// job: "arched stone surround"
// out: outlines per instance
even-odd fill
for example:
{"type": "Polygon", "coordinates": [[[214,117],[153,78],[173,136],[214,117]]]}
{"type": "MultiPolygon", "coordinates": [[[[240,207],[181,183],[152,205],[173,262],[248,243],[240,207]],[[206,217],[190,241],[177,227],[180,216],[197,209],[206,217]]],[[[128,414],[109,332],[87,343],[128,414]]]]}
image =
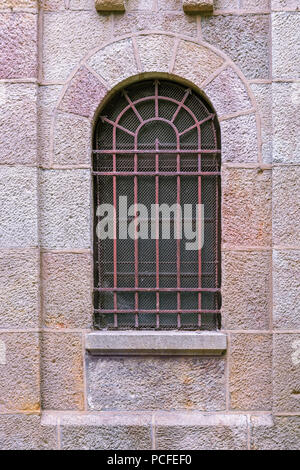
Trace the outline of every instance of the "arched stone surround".
{"type": "MultiPolygon", "coordinates": [[[[272,192],[271,169],[262,160],[261,124],[258,108],[249,84],[239,68],[222,52],[206,43],[175,34],[150,31],[137,34],[127,35],[92,50],[78,64],[61,90],[51,121],[50,154],[41,162],[40,191],[40,235],[42,250],[43,300],[44,350],[42,395],[44,409],[70,409],[98,411],[105,409],[121,378],[117,376],[112,379],[112,388],[106,397],[92,396],[94,390],[100,390],[105,384],[96,382],[102,374],[93,379],[89,374],[97,364],[90,363],[86,377],[80,349],[84,343],[84,336],[92,327],[93,310],[92,301],[93,280],[92,269],[92,234],[91,147],[94,124],[105,103],[115,91],[135,81],[149,77],[162,77],[176,80],[201,93],[209,100],[216,111],[221,125],[222,167],[222,327],[229,337],[229,348],[226,357],[203,359],[194,370],[193,362],[173,360],[174,374],[195,373],[197,391],[192,399],[188,400],[188,409],[202,411],[260,409],[271,410],[271,336],[270,332],[271,304],[271,196],[272,192]],[[63,368],[61,377],[49,359],[65,348],[69,348],[69,358],[74,368],[68,376],[63,368]],[[63,391],[58,380],[69,381],[63,391]],[[213,389],[216,396],[213,400],[207,400],[213,389]],[[212,379],[207,380],[208,369],[212,379]],[[201,390],[207,391],[204,399],[201,390]]],[[[148,409],[149,404],[167,409],[183,409],[183,391],[179,391],[172,402],[168,401],[169,390],[162,388],[159,392],[164,398],[162,402],[147,401],[152,379],[150,377],[139,403],[140,409],[148,409]]],[[[114,410],[132,410],[127,383],[122,401],[113,403],[114,410]]],[[[120,364],[104,360],[104,378],[118,372],[120,364]]],[[[144,368],[142,360],[133,366],[129,360],[122,366],[122,378],[128,368],[136,367],[136,377],[132,386],[139,381],[140,366],[144,368]]],[[[167,364],[160,363],[157,370],[163,382],[167,364]]]]}

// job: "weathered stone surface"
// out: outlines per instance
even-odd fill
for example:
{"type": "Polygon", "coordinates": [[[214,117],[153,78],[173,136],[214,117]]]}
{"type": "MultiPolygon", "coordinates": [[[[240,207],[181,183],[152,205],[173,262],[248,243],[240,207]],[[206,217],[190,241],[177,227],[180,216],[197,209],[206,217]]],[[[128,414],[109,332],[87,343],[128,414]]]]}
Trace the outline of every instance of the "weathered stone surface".
{"type": "Polygon", "coordinates": [[[222,289],[222,319],[225,329],[239,330],[250,329],[256,330],[261,329],[268,330],[270,322],[271,297],[270,293],[271,273],[271,252],[265,251],[255,252],[243,251],[223,252],[222,289]]]}
{"type": "Polygon", "coordinates": [[[300,175],[300,167],[294,166],[289,167],[275,167],[273,173],[273,239],[275,245],[289,245],[300,246],[300,220],[299,216],[300,206],[299,181],[300,175]]]}
{"type": "Polygon", "coordinates": [[[167,36],[161,35],[148,35],[146,36],[141,36],[137,37],[137,41],[140,59],[142,67],[143,72],[168,72],[169,70],[171,60],[174,49],[175,40],[174,37],[167,36]]]}
{"type": "Polygon", "coordinates": [[[0,61],[1,65],[0,74],[0,79],[25,78],[36,78],[37,70],[37,15],[29,13],[18,13],[14,14],[8,13],[0,13],[0,41],[1,45],[0,54],[0,61]]]}
{"type": "Polygon", "coordinates": [[[62,12],[50,12],[44,15],[44,38],[43,61],[43,67],[44,79],[48,81],[59,81],[66,80],[72,70],[84,56],[93,48],[110,38],[110,21],[108,15],[99,15],[96,10],[90,11],[68,11],[62,12]]]}
{"type": "Polygon", "coordinates": [[[37,97],[36,86],[32,84],[14,84],[0,83],[0,105],[1,109],[0,128],[0,164],[35,164],[37,159],[37,97]]]}
{"type": "Polygon", "coordinates": [[[287,330],[288,329],[296,329],[300,330],[300,250],[282,251],[274,250],[273,255],[273,300],[274,304],[273,309],[273,321],[275,328],[287,330]]]}
{"type": "Polygon", "coordinates": [[[300,16],[295,12],[287,12],[283,13],[272,13],[272,52],[273,76],[277,78],[299,78],[300,60],[300,16]]]}
{"type": "Polygon", "coordinates": [[[230,11],[234,10],[238,10],[239,2],[239,0],[214,0],[214,9],[217,10],[226,10],[224,11],[230,10],[230,11]]]}
{"type": "Polygon", "coordinates": [[[41,213],[40,224],[40,229],[41,243],[44,248],[70,248],[77,249],[90,247],[90,171],[77,169],[75,170],[50,170],[42,171],[40,177],[40,209],[41,213]]]}
{"type": "Polygon", "coordinates": [[[72,113],[81,115],[87,117],[93,117],[97,108],[108,91],[105,86],[90,72],[85,67],[81,67],[78,71],[70,83],[59,107],[61,110],[72,113]]]}
{"type": "Polygon", "coordinates": [[[125,11],[125,5],[124,0],[95,0],[95,4],[96,10],[101,11],[125,11]]]}
{"type": "Polygon", "coordinates": [[[43,0],[43,10],[47,12],[50,11],[59,11],[64,10],[66,9],[66,5],[65,0],[43,0]]]}
{"type": "Polygon", "coordinates": [[[0,206],[2,209],[0,213],[0,248],[31,247],[37,246],[37,169],[22,166],[14,167],[0,166],[0,206]]]}
{"type": "Polygon", "coordinates": [[[92,277],[91,258],[91,254],[58,253],[44,253],[42,257],[43,315],[45,326],[51,328],[90,328],[92,321],[92,300],[91,277],[92,277]]]}
{"type": "Polygon", "coordinates": [[[242,10],[257,11],[269,11],[269,0],[242,0],[240,7],[242,10]]]}
{"type": "Polygon", "coordinates": [[[75,10],[94,10],[95,8],[95,0],[70,0],[69,8],[75,10]]]}
{"type": "Polygon", "coordinates": [[[210,99],[219,117],[251,109],[252,105],[244,85],[233,69],[228,67],[222,72],[211,82],[206,86],[204,88],[205,93],[210,99]]]}
{"type": "Polygon", "coordinates": [[[52,121],[55,109],[62,89],[62,85],[60,86],[39,86],[38,97],[38,134],[39,138],[38,143],[38,160],[41,165],[49,167],[51,164],[53,158],[51,144],[52,143],[51,138],[52,121]]]}
{"type": "Polygon", "coordinates": [[[69,114],[63,114],[61,113],[57,115],[54,132],[54,157],[53,161],[55,164],[62,165],[66,164],[70,165],[81,164],[89,165],[91,162],[91,124],[89,120],[85,118],[79,117],[69,114]]]}
{"type": "MultiPolygon", "coordinates": [[[[173,10],[182,11],[182,1],[180,0],[157,0],[158,8],[160,10],[164,10],[171,11],[173,10]]],[[[149,0],[137,0],[135,1],[144,2],[148,2],[151,6],[151,1],[149,2],[149,0]]],[[[132,0],[133,4],[135,0],[132,0]]],[[[156,0],[154,0],[155,3],[156,0]]]]}
{"type": "Polygon", "coordinates": [[[42,393],[42,409],[61,410],[82,410],[84,405],[82,346],[82,335],[77,333],[49,332],[43,332],[42,339],[42,379],[41,383],[42,393]]]}
{"type": "Polygon", "coordinates": [[[300,334],[278,334],[280,333],[274,335],[273,386],[273,406],[275,411],[280,412],[300,412],[300,407],[299,399],[300,391],[300,334]]]}
{"type": "Polygon", "coordinates": [[[227,120],[221,122],[222,144],[222,162],[245,163],[253,163],[258,161],[258,147],[257,134],[256,117],[252,113],[251,115],[245,115],[227,120]]]}
{"type": "Polygon", "coordinates": [[[134,355],[148,355],[152,356],[156,355],[163,356],[168,355],[172,356],[177,355],[189,355],[193,356],[200,355],[222,355],[227,350],[227,337],[224,333],[213,331],[194,332],[190,331],[140,331],[138,335],[133,331],[104,331],[104,330],[87,334],[85,340],[85,348],[93,354],[100,355],[134,355]]]}
{"type": "Polygon", "coordinates": [[[134,11],[124,14],[115,14],[114,19],[114,32],[115,36],[119,36],[133,32],[152,30],[165,32],[178,33],[195,37],[197,32],[196,18],[191,15],[186,15],[184,16],[182,12],[160,12],[159,14],[156,12],[151,13],[143,12],[132,12],[134,11]]]}
{"type": "Polygon", "coordinates": [[[247,420],[246,416],[240,415],[225,415],[221,414],[204,415],[201,413],[192,412],[184,413],[158,413],[155,415],[156,445],[158,450],[237,450],[243,450],[247,449],[247,420]]]}
{"type": "Polygon", "coordinates": [[[39,411],[40,407],[40,376],[39,353],[39,337],[37,333],[5,333],[0,332],[0,340],[3,341],[6,347],[6,363],[0,365],[0,372],[1,376],[0,387],[0,413],[11,411],[21,411],[32,412],[39,411]]]}
{"type": "Polygon", "coordinates": [[[86,450],[151,450],[152,446],[151,441],[151,416],[144,413],[123,413],[103,412],[98,415],[84,415],[79,416],[65,415],[61,416],[61,441],[63,450],[73,450],[71,449],[86,450]]]}
{"type": "Polygon", "coordinates": [[[231,334],[230,367],[229,387],[230,393],[230,408],[236,410],[267,410],[271,409],[272,397],[272,336],[269,334],[247,334],[231,334]]]}
{"type": "Polygon", "coordinates": [[[111,44],[100,50],[94,55],[90,59],[88,63],[98,74],[104,78],[111,87],[129,77],[138,73],[137,67],[134,55],[133,45],[131,39],[125,39],[111,44]]]}
{"type": "Polygon", "coordinates": [[[262,172],[254,169],[231,169],[227,168],[222,171],[223,195],[222,211],[223,217],[222,226],[223,242],[229,245],[236,246],[270,246],[272,232],[271,225],[272,187],[271,172],[267,170],[262,172]]]}
{"type": "Polygon", "coordinates": [[[269,78],[269,20],[267,15],[223,15],[216,16],[207,16],[202,18],[202,31],[204,40],[216,46],[229,55],[233,61],[237,64],[248,78],[269,78]]]}
{"type": "Polygon", "coordinates": [[[214,4],[214,0],[183,0],[183,10],[186,12],[190,12],[194,13],[201,12],[209,12],[213,11],[214,4]]]}
{"type": "Polygon", "coordinates": [[[300,416],[281,416],[273,417],[268,415],[266,416],[251,416],[251,422],[250,433],[251,439],[250,444],[252,450],[299,450],[300,442],[300,416]]]}
{"type": "Polygon", "coordinates": [[[37,0],[1,0],[0,9],[0,10],[15,11],[25,11],[36,12],[38,8],[37,0]]]}
{"type": "Polygon", "coordinates": [[[36,249],[22,251],[18,250],[0,251],[0,301],[1,307],[0,328],[39,328],[39,291],[38,287],[39,271],[39,257],[36,249]]]}
{"type": "Polygon", "coordinates": [[[299,0],[271,0],[272,11],[273,10],[282,10],[286,9],[293,10],[299,10],[300,5],[299,0]]]}
{"type": "Polygon", "coordinates": [[[41,417],[37,415],[17,414],[0,414],[0,446],[1,450],[50,450],[57,449],[57,431],[55,426],[45,426],[41,425],[41,417]]]}
{"type": "Polygon", "coordinates": [[[275,163],[300,163],[300,145],[299,138],[300,116],[300,81],[293,83],[274,83],[272,87],[273,103],[273,158],[275,163]]]}
{"type": "MultiPolygon", "coordinates": [[[[272,107],[272,84],[252,84],[251,87],[256,99],[257,103],[257,107],[261,120],[262,153],[262,158],[264,163],[268,164],[272,163],[273,135],[272,107]]],[[[282,107],[281,110],[282,113],[282,107]]]]}
{"type": "Polygon", "coordinates": [[[194,409],[209,411],[225,409],[225,391],[224,360],[215,358],[177,358],[173,357],[167,358],[135,357],[114,358],[94,357],[87,355],[87,362],[88,403],[91,410],[117,410],[194,409]]]}
{"type": "Polygon", "coordinates": [[[174,73],[184,77],[192,81],[193,83],[201,88],[201,84],[214,72],[222,65],[223,59],[209,49],[191,42],[185,41],[181,41],[179,45],[174,69],[174,73]]]}

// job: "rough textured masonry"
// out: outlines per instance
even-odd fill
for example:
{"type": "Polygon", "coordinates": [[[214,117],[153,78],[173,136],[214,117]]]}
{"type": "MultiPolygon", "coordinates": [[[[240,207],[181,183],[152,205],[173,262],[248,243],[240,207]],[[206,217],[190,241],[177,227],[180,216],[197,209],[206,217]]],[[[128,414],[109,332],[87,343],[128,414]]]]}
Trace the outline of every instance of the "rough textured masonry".
{"type": "Polygon", "coordinates": [[[300,20],[298,0],[217,0],[204,2],[169,0],[96,1],[92,0],[3,0],[0,6],[0,281],[0,449],[300,449],[300,203],[299,188],[300,166],[299,123],[300,109],[300,20]],[[93,331],[92,287],[93,279],[91,199],[91,144],[96,114],[111,91],[137,79],[155,76],[180,81],[203,93],[214,106],[220,122],[222,138],[222,338],[218,356],[208,338],[203,338],[207,354],[169,355],[146,354],[141,338],[135,342],[145,354],[98,355],[87,351],[92,342],[87,335],[93,331]],[[212,12],[199,13],[200,6],[210,7],[215,6],[212,12]]]}

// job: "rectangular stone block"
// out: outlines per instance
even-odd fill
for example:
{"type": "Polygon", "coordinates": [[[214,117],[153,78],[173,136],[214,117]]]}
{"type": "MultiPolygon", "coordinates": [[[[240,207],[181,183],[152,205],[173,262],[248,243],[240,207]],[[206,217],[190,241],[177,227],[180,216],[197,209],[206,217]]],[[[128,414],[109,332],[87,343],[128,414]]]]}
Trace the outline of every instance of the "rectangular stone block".
{"type": "Polygon", "coordinates": [[[299,82],[289,83],[273,83],[272,87],[273,103],[273,156],[274,162],[288,164],[295,163],[300,164],[300,143],[299,138],[300,116],[300,80],[299,82]]]}
{"type": "Polygon", "coordinates": [[[241,0],[240,4],[240,8],[243,10],[253,11],[265,11],[263,12],[269,11],[269,0],[241,0]]]}
{"type": "Polygon", "coordinates": [[[273,406],[275,411],[280,412],[300,412],[300,402],[299,398],[300,394],[300,334],[278,334],[280,333],[274,335],[273,386],[273,406]]]}
{"type": "Polygon", "coordinates": [[[204,40],[219,48],[229,56],[241,69],[247,78],[269,78],[269,20],[267,15],[228,15],[206,16],[202,16],[202,31],[204,40]]]}
{"type": "Polygon", "coordinates": [[[63,414],[60,419],[61,435],[61,445],[63,450],[147,450],[152,450],[151,427],[151,415],[137,412],[131,413],[127,413],[102,412],[98,415],[93,415],[83,414],[79,416],[63,414]]]}
{"type": "Polygon", "coordinates": [[[140,59],[142,67],[143,72],[148,72],[155,71],[164,72],[168,73],[172,56],[174,52],[175,41],[174,37],[159,35],[149,35],[145,36],[140,36],[136,39],[138,47],[140,59]]]}
{"type": "Polygon", "coordinates": [[[275,328],[287,330],[290,329],[296,329],[300,330],[300,250],[294,250],[284,251],[274,250],[273,255],[273,323],[275,328]]]}
{"type": "Polygon", "coordinates": [[[0,248],[11,248],[32,247],[37,246],[38,242],[37,229],[37,169],[20,166],[16,167],[0,166],[0,205],[1,209],[0,216],[0,248]]]}
{"type": "Polygon", "coordinates": [[[40,410],[40,367],[39,356],[40,352],[39,345],[39,335],[35,333],[14,332],[10,333],[0,331],[0,339],[3,352],[0,364],[0,373],[1,377],[0,386],[0,413],[15,411],[18,412],[36,412],[40,410]]]}
{"type": "Polygon", "coordinates": [[[37,161],[37,96],[36,85],[30,84],[16,84],[0,83],[0,105],[1,109],[0,128],[0,164],[35,164],[37,161]]]}
{"type": "Polygon", "coordinates": [[[45,13],[44,18],[44,37],[43,60],[43,76],[46,81],[64,81],[82,58],[86,54],[93,48],[110,39],[111,29],[109,15],[99,15],[95,9],[91,11],[71,11],[53,12],[45,13]]]}
{"type": "Polygon", "coordinates": [[[230,402],[230,409],[237,410],[270,410],[272,405],[272,335],[268,334],[237,334],[231,334],[230,361],[230,375],[229,380],[230,402]]]}
{"type": "MultiPolygon", "coordinates": [[[[160,10],[172,11],[176,10],[178,11],[182,11],[182,0],[157,0],[158,8],[160,10]]],[[[155,10],[154,9],[156,0],[132,0],[128,0],[129,4],[130,2],[131,1],[133,3],[137,2],[142,3],[147,3],[151,5],[151,2],[153,5],[151,9],[155,10]]]]}
{"type": "Polygon", "coordinates": [[[38,250],[0,250],[0,301],[1,307],[0,328],[39,328],[39,255],[38,250]]]}
{"type": "Polygon", "coordinates": [[[25,11],[36,12],[38,8],[38,4],[37,0],[1,0],[0,9],[0,10],[15,11],[25,11]]]}
{"type": "Polygon", "coordinates": [[[247,449],[247,417],[243,415],[217,414],[205,414],[194,412],[182,413],[156,413],[155,419],[156,449],[162,450],[243,450],[247,449]]]}
{"type": "Polygon", "coordinates": [[[41,171],[40,180],[40,225],[41,243],[44,248],[54,249],[65,248],[81,249],[90,247],[90,174],[89,170],[73,169],[75,170],[51,170],[41,171]]]}
{"type": "Polygon", "coordinates": [[[271,251],[260,251],[256,252],[242,251],[227,251],[223,253],[222,292],[222,321],[225,329],[239,330],[250,329],[256,330],[260,329],[265,330],[269,329],[272,302],[271,295],[271,277],[272,273],[271,256],[271,251]]]}
{"type": "Polygon", "coordinates": [[[272,11],[273,10],[295,10],[299,9],[300,5],[299,0],[271,0],[272,11]]]}
{"type": "Polygon", "coordinates": [[[263,171],[254,169],[228,168],[224,168],[222,174],[223,195],[222,210],[223,221],[222,226],[223,243],[233,246],[271,246],[272,230],[272,222],[271,218],[272,208],[272,180],[270,170],[263,171]]]}
{"type": "Polygon", "coordinates": [[[275,167],[273,173],[273,240],[275,245],[285,245],[300,246],[300,219],[299,215],[300,207],[299,181],[300,175],[300,167],[296,166],[288,166],[284,167],[275,167]]]}
{"type": "Polygon", "coordinates": [[[253,114],[249,115],[245,115],[227,120],[221,121],[222,147],[222,161],[225,163],[256,163],[258,160],[258,142],[257,137],[256,116],[253,114]]]}
{"type": "Polygon", "coordinates": [[[299,450],[300,444],[300,416],[273,416],[268,415],[266,416],[251,416],[251,425],[250,429],[251,437],[250,446],[251,444],[251,450],[299,450]]]}
{"type": "Polygon", "coordinates": [[[272,53],[273,75],[274,78],[281,78],[298,79],[299,77],[300,61],[300,16],[295,12],[277,12],[272,14],[272,53]]]}
{"type": "Polygon", "coordinates": [[[0,57],[1,68],[0,71],[0,79],[11,79],[28,78],[35,79],[37,75],[37,15],[29,13],[2,13],[0,15],[0,38],[1,42],[0,57]]]}
{"type": "Polygon", "coordinates": [[[171,357],[167,358],[139,357],[121,357],[107,358],[87,355],[86,361],[88,392],[88,405],[91,410],[155,410],[159,409],[172,410],[190,410],[195,409],[208,411],[225,409],[225,383],[224,360],[215,358],[185,358],[171,357]]]}
{"type": "Polygon", "coordinates": [[[224,11],[230,10],[230,11],[234,10],[238,10],[239,4],[239,0],[214,0],[214,10],[226,10],[224,11]]]}
{"type": "Polygon", "coordinates": [[[145,12],[136,12],[130,11],[125,14],[114,14],[114,36],[120,36],[126,34],[148,30],[177,33],[195,37],[197,33],[197,29],[196,18],[191,15],[186,15],[184,16],[182,12],[160,12],[159,14],[156,12],[151,13],[145,12]]]}
{"type": "Polygon", "coordinates": [[[93,314],[92,295],[92,261],[91,254],[59,253],[44,253],[42,256],[42,277],[43,299],[43,317],[45,326],[51,328],[84,328],[89,329],[92,325],[93,314]]]}
{"type": "MultiPolygon", "coordinates": [[[[257,103],[258,110],[261,120],[261,127],[262,149],[262,158],[264,163],[268,164],[272,164],[273,140],[273,131],[272,108],[272,84],[255,84],[250,85],[255,96],[257,103]]],[[[281,115],[283,110],[281,107],[281,115]]]]}
{"type": "Polygon", "coordinates": [[[59,113],[56,118],[54,133],[54,154],[53,163],[59,165],[91,165],[91,125],[89,120],[85,118],[63,113],[59,113]]]}
{"type": "Polygon", "coordinates": [[[41,418],[39,415],[17,414],[0,414],[0,446],[1,450],[53,450],[58,449],[57,436],[57,430],[55,425],[44,426],[41,422],[41,418]]]}
{"type": "Polygon", "coordinates": [[[80,333],[43,332],[42,337],[42,380],[41,384],[42,392],[42,409],[61,410],[82,410],[84,406],[83,366],[82,353],[82,337],[80,333]]]}

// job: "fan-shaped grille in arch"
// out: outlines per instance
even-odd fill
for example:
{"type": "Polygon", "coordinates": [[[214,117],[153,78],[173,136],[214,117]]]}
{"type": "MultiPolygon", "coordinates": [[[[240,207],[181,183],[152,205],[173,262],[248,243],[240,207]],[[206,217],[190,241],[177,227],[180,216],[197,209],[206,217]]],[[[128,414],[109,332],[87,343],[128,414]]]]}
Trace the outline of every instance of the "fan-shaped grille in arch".
{"type": "Polygon", "coordinates": [[[115,95],[107,105],[98,120],[95,131],[93,158],[93,169],[95,228],[94,236],[95,324],[96,328],[216,329],[219,323],[220,302],[220,149],[218,121],[213,111],[203,98],[184,86],[164,80],[146,80],[132,85],[115,95]],[[192,228],[196,230],[197,204],[204,204],[204,245],[195,250],[187,250],[185,230],[181,239],[175,236],[174,227],[180,214],[179,210],[170,213],[171,239],[163,239],[161,235],[162,221],[160,211],[151,212],[156,205],[190,204],[194,209],[191,220],[192,228]],[[137,225],[138,215],[124,216],[120,209],[120,196],[127,196],[127,207],[136,204],[143,204],[153,220],[148,220],[148,238],[130,237],[120,237],[120,224],[127,229],[131,223],[137,235],[142,225],[141,214],[137,225]],[[103,240],[98,237],[96,228],[99,221],[96,209],[102,204],[112,204],[117,215],[112,222],[114,236],[103,240]],[[151,232],[151,222],[155,223],[155,237],[151,232]]]}

